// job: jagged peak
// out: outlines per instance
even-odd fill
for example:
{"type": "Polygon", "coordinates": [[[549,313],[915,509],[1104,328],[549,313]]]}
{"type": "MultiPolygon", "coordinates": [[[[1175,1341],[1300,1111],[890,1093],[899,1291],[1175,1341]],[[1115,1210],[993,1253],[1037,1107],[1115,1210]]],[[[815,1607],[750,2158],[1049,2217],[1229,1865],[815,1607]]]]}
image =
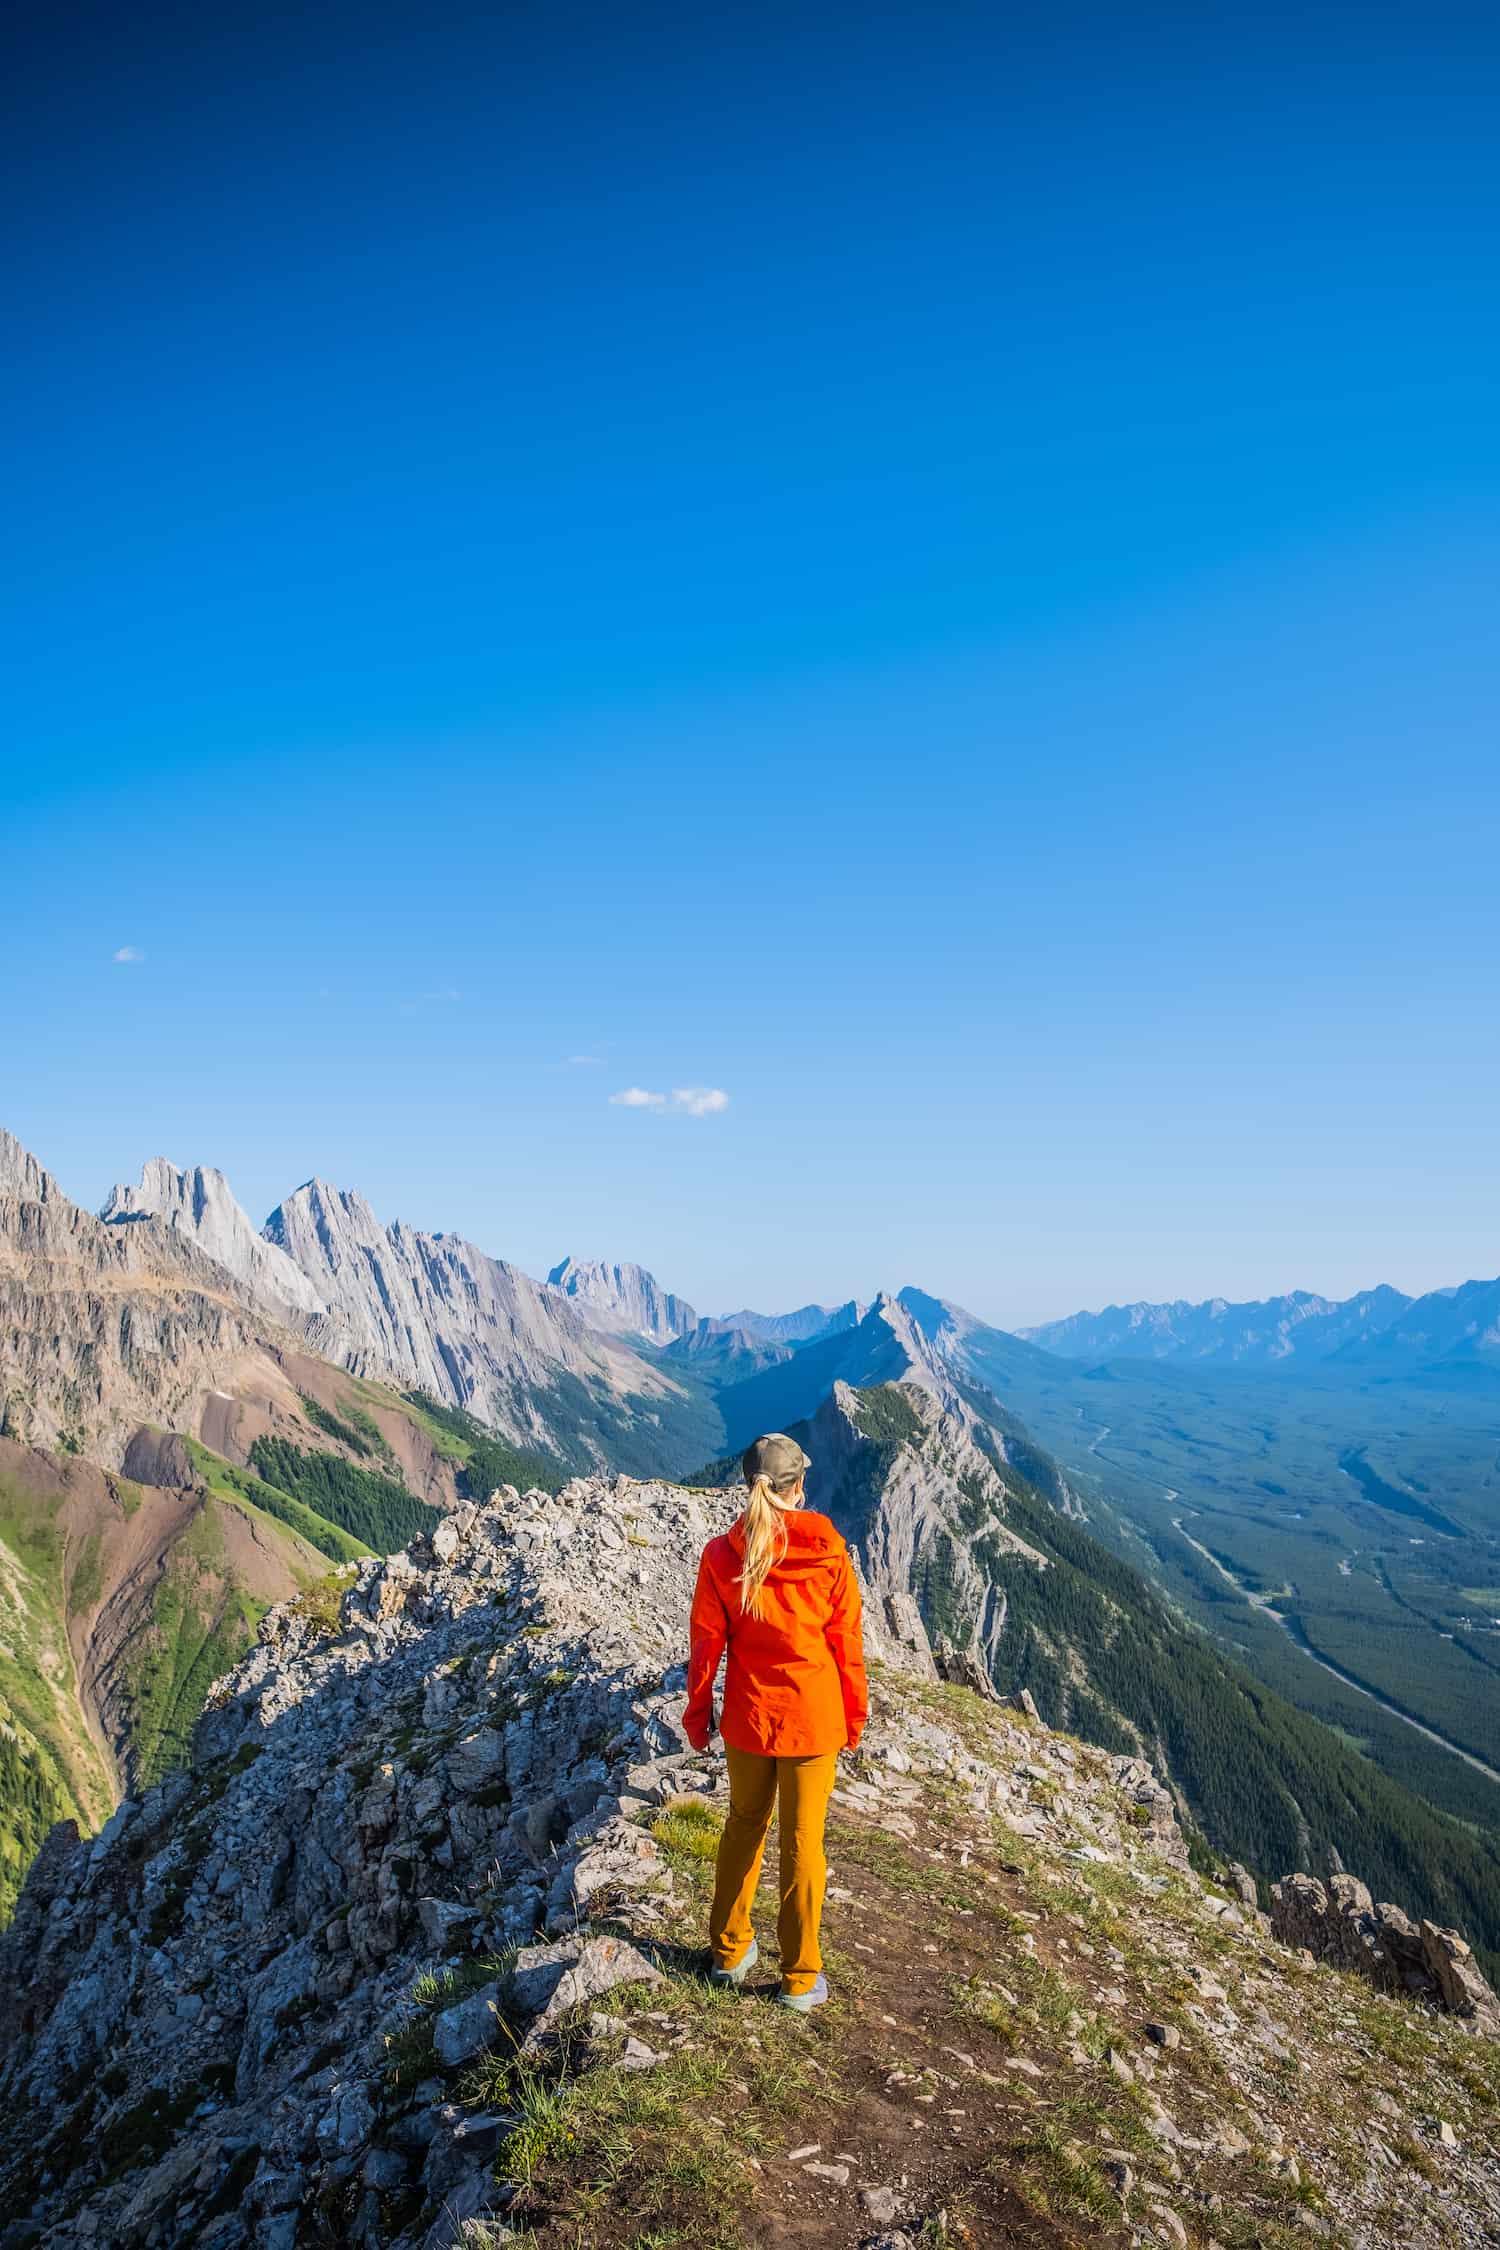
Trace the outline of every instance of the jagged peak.
{"type": "Polygon", "coordinates": [[[103,1223],[116,1227],[149,1218],[162,1222],[172,1233],[189,1240],[282,1317],[290,1313],[309,1319],[325,1313],[325,1302],[308,1277],[280,1246],[256,1231],[222,1171],[206,1165],[181,1166],[160,1155],[145,1161],[138,1185],[116,1184],[98,1214],[103,1223]]]}
{"type": "Polygon", "coordinates": [[[23,1201],[44,1202],[56,1199],[65,1200],[55,1179],[17,1138],[0,1126],[0,1194],[12,1195],[23,1201]]]}
{"type": "Polygon", "coordinates": [[[683,1299],[663,1288],[650,1271],[638,1262],[577,1258],[569,1254],[549,1271],[546,1284],[572,1301],[592,1324],[614,1333],[643,1336],[653,1342],[665,1344],[690,1334],[700,1324],[696,1310],[683,1299]]]}

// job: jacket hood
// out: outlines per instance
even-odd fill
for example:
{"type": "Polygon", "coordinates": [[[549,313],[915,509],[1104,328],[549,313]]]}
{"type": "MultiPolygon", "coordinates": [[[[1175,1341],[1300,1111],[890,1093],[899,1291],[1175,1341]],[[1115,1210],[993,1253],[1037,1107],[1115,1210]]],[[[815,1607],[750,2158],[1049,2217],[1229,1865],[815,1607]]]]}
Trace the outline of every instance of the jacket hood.
{"type": "MultiPolygon", "coordinates": [[[[806,1575],[826,1566],[840,1554],[845,1544],[829,1517],[805,1508],[783,1514],[787,1542],[785,1555],[773,1568],[776,1575],[791,1576],[806,1575]]],[[[724,1535],[737,1556],[742,1559],[745,1551],[744,1521],[741,1515],[724,1535]]]]}

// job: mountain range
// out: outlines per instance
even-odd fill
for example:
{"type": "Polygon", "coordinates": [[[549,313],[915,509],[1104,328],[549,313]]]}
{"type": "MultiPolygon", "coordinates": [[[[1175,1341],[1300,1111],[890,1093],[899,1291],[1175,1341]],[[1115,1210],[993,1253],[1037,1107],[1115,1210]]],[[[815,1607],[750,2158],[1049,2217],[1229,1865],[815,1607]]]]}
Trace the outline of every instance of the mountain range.
{"type": "Polygon", "coordinates": [[[1122,1357],[1259,1367],[1323,1364],[1412,1368],[1443,1361],[1500,1361],[1500,1280],[1472,1280],[1414,1298],[1386,1284],[1339,1301],[1300,1291],[1265,1300],[1235,1303],[1218,1297],[1200,1302],[1136,1303],[1080,1313],[1018,1331],[1023,1338],[1054,1354],[1073,1359],[1104,1360],[1122,1357]]]}
{"type": "MultiPolygon", "coordinates": [[[[328,1570],[395,1546],[501,1482],[554,1488],[572,1474],[731,1478],[739,1449],[763,1428],[806,1428],[815,1460],[861,1464],[840,1495],[871,1573],[913,1603],[927,1634],[976,1680],[1034,1693],[1045,1712],[1104,1742],[1159,1759],[1193,1820],[1252,1864],[1345,1858],[1381,1873],[1398,1899],[1447,1883],[1483,1945],[1500,1946],[1500,1861],[1287,1704],[1265,1695],[1149,1584],[1088,1432],[1097,1373],[915,1287],[788,1314],[702,1318],[640,1267],[567,1258],[540,1282],[460,1237],[381,1222],[359,1194],[311,1180],[256,1229],[218,1172],[152,1161],[135,1187],[116,1187],[97,1219],[69,1201],[39,1163],[8,1137],[0,1150],[0,1534],[23,1565],[10,1582],[13,1669],[0,1684],[20,1732],[11,1795],[34,1800],[21,1859],[60,1810],[88,1819],[114,1791],[165,1770],[211,1677],[247,1645],[267,1604],[313,1597],[328,1570]],[[1276,1782],[1261,1753],[1267,1729],[1278,1742],[1276,1782]]],[[[1500,1836],[1500,1789],[1469,1773],[1458,1810],[1500,1836]]]]}

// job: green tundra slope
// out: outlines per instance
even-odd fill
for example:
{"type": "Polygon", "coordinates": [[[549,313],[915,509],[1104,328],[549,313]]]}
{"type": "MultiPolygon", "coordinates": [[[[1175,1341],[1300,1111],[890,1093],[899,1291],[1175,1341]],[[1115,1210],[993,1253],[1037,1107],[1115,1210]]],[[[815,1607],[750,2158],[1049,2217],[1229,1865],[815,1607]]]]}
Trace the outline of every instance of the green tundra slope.
{"type": "Polygon", "coordinates": [[[136,1477],[0,1437],[0,1925],[8,1918],[24,1872],[53,1822],[70,1817],[86,1832],[100,1827],[122,1790],[145,1787],[184,1761],[208,1689],[250,1646],[266,1608],[325,1580],[331,1569],[398,1548],[440,1521],[440,1506],[502,1482],[560,1483],[560,1464],[518,1451],[462,1414],[302,1361],[303,1390],[272,1432],[261,1402],[218,1395],[207,1421],[239,1460],[194,1437],[142,1430],[130,1451],[136,1477]]]}

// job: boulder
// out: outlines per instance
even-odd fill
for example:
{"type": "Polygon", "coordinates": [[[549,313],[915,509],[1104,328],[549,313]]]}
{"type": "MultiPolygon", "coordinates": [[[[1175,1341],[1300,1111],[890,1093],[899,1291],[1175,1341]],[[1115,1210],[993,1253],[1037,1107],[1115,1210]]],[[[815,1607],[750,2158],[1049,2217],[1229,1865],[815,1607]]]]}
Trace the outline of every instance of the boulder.
{"type": "Polygon", "coordinates": [[[466,1999],[439,2013],[433,2020],[433,2043],[442,2061],[450,2070],[493,2046],[501,2034],[504,2019],[500,2004],[500,1985],[496,1980],[466,1999]]]}
{"type": "Polygon", "coordinates": [[[1500,2039],[1500,2001],[1473,1961],[1472,1950],[1456,1930],[1442,1928],[1424,1919],[1419,1928],[1424,1955],[1441,1994],[1443,2003],[1450,2012],[1469,2021],[1476,2030],[1500,2039]]]}
{"type": "Polygon", "coordinates": [[[660,1972],[633,1946],[618,1937],[593,1936],[522,1948],[513,1965],[513,1988],[518,2010],[533,2019],[523,2044],[523,2051],[537,2051],[559,2019],[574,2007],[595,2000],[619,1984],[633,1982],[660,1983],[660,1972]]]}

